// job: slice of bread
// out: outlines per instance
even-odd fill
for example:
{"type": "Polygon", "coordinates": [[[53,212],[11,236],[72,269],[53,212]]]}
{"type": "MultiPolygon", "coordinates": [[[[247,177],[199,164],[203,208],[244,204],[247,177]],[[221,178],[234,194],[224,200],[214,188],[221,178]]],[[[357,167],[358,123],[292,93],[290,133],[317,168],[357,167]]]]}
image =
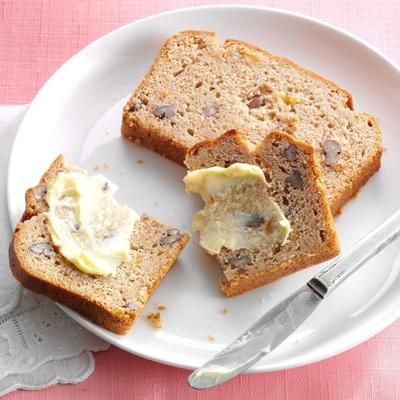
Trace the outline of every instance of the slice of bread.
{"type": "Polygon", "coordinates": [[[46,185],[51,182],[59,171],[69,171],[77,169],[65,165],[61,155],[53,163],[41,179],[39,185],[26,191],[26,208],[21,221],[17,226],[10,247],[10,264],[13,274],[26,288],[50,298],[74,310],[102,327],[119,334],[125,334],[133,324],[151,295],[173,264],[185,246],[189,238],[187,233],[182,233],[152,217],[143,215],[136,223],[131,239],[130,259],[118,266],[116,276],[94,276],[81,272],[59,253],[52,243],[47,224],[47,218],[45,213],[48,209],[45,199],[46,185]]]}
{"type": "Polygon", "coordinates": [[[228,40],[222,45],[214,33],[197,31],[184,31],[168,39],[147,74],[132,95],[123,112],[122,133],[129,139],[152,149],[169,158],[182,163],[189,148],[202,141],[214,139],[230,129],[239,129],[250,146],[258,145],[269,131],[278,130],[287,132],[312,146],[318,158],[332,213],[336,215],[345,204],[380,166],[382,150],[381,132],[377,120],[370,115],[353,111],[353,104],[351,95],[330,81],[302,68],[286,58],[273,55],[252,45],[236,40],[228,40]]]}
{"type": "MultiPolygon", "coordinates": [[[[222,275],[220,285],[222,292],[227,296],[233,296],[276,280],[284,276],[334,257],[339,254],[339,245],[325,191],[320,179],[320,174],[315,154],[310,146],[285,133],[273,132],[264,139],[255,150],[251,151],[237,131],[230,131],[215,140],[202,142],[194,146],[186,156],[185,163],[189,170],[193,170],[215,166],[226,167],[236,162],[244,162],[261,166],[268,182],[267,194],[276,202],[292,226],[286,245],[271,247],[266,239],[265,246],[255,249],[241,249],[233,251],[223,248],[216,257],[222,268],[222,275]]],[[[248,198],[247,203],[254,203],[257,198],[248,198]]]]}

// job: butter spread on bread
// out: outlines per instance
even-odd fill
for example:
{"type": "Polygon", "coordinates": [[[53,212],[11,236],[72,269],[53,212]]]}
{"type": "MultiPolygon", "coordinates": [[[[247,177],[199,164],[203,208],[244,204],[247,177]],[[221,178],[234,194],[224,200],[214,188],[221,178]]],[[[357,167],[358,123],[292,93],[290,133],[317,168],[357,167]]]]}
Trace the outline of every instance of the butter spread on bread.
{"type": "Polygon", "coordinates": [[[118,266],[129,258],[130,238],[139,215],[127,206],[120,206],[113,197],[118,187],[101,175],[89,176],[83,172],[62,172],[48,185],[46,199],[49,209],[47,213],[48,223],[52,241],[58,248],[62,255],[83,272],[95,275],[114,275],[118,266]]]}
{"type": "Polygon", "coordinates": [[[205,202],[205,208],[194,215],[192,229],[200,233],[200,245],[208,252],[214,255],[220,253],[222,246],[232,251],[244,248],[249,249],[257,249],[269,241],[271,246],[283,245],[286,241],[290,231],[290,224],[274,200],[268,196],[266,179],[263,172],[258,166],[241,163],[235,163],[227,168],[216,166],[197,170],[189,172],[184,179],[187,192],[196,192],[200,194],[205,202]]]}

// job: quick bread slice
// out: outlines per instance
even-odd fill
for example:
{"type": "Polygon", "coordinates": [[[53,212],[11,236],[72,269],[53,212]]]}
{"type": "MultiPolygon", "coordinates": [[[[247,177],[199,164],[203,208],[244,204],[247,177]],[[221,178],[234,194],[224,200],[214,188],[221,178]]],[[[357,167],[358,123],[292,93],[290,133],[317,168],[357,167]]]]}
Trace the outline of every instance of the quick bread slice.
{"type": "MultiPolygon", "coordinates": [[[[271,247],[266,239],[265,245],[255,249],[240,249],[233,251],[223,248],[216,257],[222,269],[220,287],[225,296],[234,296],[276,280],[282,277],[336,256],[339,252],[339,245],[325,191],[321,182],[319,169],[314,151],[310,146],[285,133],[273,132],[262,141],[253,153],[237,131],[230,131],[215,140],[199,143],[190,150],[185,160],[185,164],[191,171],[216,166],[227,167],[236,162],[243,162],[251,164],[257,164],[262,167],[268,183],[267,193],[277,204],[291,225],[291,230],[286,244],[271,247]]],[[[246,204],[255,204],[263,193],[259,192],[258,197],[244,198],[246,204]]]]}
{"type": "Polygon", "coordinates": [[[183,31],[169,38],[164,45],[149,71],[132,95],[123,111],[122,132],[128,139],[144,145],[173,160],[182,163],[188,150],[201,141],[214,139],[230,129],[239,129],[250,146],[258,145],[269,131],[285,131],[313,147],[319,162],[332,213],[336,215],[345,204],[380,166],[382,147],[381,131],[377,120],[370,115],[353,111],[352,96],[332,82],[299,66],[287,59],[270,53],[247,43],[236,40],[228,40],[222,45],[213,32],[183,31]]]}
{"type": "Polygon", "coordinates": [[[50,298],[76,311],[100,326],[119,334],[127,333],[151,295],[173,264],[187,243],[189,237],[187,233],[182,234],[176,229],[150,216],[142,215],[136,223],[131,239],[130,258],[118,267],[116,276],[93,276],[80,271],[61,255],[52,242],[48,227],[46,213],[48,209],[45,199],[46,187],[60,171],[69,171],[77,169],[65,165],[61,155],[53,163],[41,179],[39,185],[26,191],[26,207],[22,220],[18,223],[11,243],[9,252],[11,269],[14,275],[26,288],[50,298]]]}

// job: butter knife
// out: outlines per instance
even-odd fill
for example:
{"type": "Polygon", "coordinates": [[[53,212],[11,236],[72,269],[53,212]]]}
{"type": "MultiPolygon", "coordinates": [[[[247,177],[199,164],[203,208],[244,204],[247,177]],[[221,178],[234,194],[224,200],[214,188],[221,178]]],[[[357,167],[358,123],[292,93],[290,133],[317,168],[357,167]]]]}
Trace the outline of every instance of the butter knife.
{"type": "Polygon", "coordinates": [[[262,317],[243,333],[233,342],[189,376],[188,381],[193,388],[202,389],[209,388],[224,383],[246,370],[277,347],[296,330],[301,326],[323,300],[335,290],[342,283],[370,259],[377,254],[400,235],[400,209],[374,229],[346,252],[337,258],[303,286],[263,315],[262,317]]]}

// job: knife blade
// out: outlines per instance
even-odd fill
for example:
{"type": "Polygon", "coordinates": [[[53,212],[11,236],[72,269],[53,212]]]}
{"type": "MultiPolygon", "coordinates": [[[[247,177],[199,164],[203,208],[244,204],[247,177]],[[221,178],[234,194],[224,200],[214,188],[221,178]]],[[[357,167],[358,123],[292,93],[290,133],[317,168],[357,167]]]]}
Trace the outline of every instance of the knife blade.
{"type": "Polygon", "coordinates": [[[223,383],[245,370],[274,349],[296,330],[311,314],[323,299],[316,291],[307,285],[305,285],[267,312],[254,324],[237,338],[235,341],[225,348],[212,359],[190,375],[188,379],[190,386],[200,389],[212,387],[223,383]]]}
{"type": "Polygon", "coordinates": [[[189,384],[194,388],[200,389],[212,387],[225,382],[242,372],[254,364],[261,358],[276,348],[300,326],[313,312],[319,304],[348,278],[369,260],[400,236],[400,209],[364,237],[346,252],[337,258],[303,286],[262,316],[259,320],[248,329],[231,344],[225,348],[212,359],[191,374],[188,379],[189,384]]]}

